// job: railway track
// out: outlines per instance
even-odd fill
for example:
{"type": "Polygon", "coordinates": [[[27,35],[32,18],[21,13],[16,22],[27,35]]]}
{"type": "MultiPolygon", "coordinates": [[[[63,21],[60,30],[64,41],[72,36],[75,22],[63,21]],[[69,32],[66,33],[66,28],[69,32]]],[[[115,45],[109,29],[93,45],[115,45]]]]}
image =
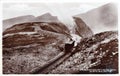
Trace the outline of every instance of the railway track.
{"type": "Polygon", "coordinates": [[[50,71],[58,66],[72,55],[73,55],[74,51],[75,53],[75,48],[74,48],[68,53],[62,52],[60,53],[55,57],[49,61],[41,67],[39,67],[31,71],[30,70],[30,74],[48,74],[50,71]]]}

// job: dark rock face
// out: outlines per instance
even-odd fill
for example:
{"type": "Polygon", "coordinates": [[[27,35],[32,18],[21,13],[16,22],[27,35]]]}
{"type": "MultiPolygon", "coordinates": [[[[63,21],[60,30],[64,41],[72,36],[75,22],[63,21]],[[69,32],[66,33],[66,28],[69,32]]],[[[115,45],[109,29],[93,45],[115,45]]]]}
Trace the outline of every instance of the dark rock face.
{"type": "Polygon", "coordinates": [[[86,73],[84,74],[89,73],[118,73],[118,41],[117,34],[116,32],[108,31],[110,32],[105,32],[97,34],[96,35],[89,38],[82,39],[81,41],[76,48],[75,51],[77,52],[75,53],[70,57],[66,60],[60,65],[48,73],[63,73],[61,74],[66,73],[86,73]]]}
{"type": "Polygon", "coordinates": [[[7,74],[8,73],[12,73],[16,74],[21,73],[28,73],[33,69],[39,66],[40,67],[41,65],[41,67],[49,60],[53,58],[61,52],[61,51],[63,51],[58,48],[59,46],[64,44],[65,42],[69,37],[67,36],[69,34],[69,30],[66,28],[62,28],[65,27],[62,23],[56,23],[36,22],[32,22],[30,23],[26,23],[14,25],[13,27],[9,28],[3,32],[3,73],[7,74]],[[66,34],[67,32],[67,35],[64,35],[66,34]]]}
{"type": "Polygon", "coordinates": [[[93,34],[92,30],[88,27],[90,26],[87,26],[85,22],[80,18],[78,17],[74,17],[74,19],[76,23],[75,29],[75,33],[84,38],[92,36],[93,34]]]}
{"type": "MultiPolygon", "coordinates": [[[[101,63],[102,64],[99,64],[96,66],[91,67],[90,69],[106,69],[110,70],[106,72],[109,73],[118,73],[118,45],[115,44],[119,41],[116,39],[112,40],[110,42],[103,44],[99,45],[99,47],[95,50],[98,50],[100,52],[105,52],[106,54],[100,59],[101,63]],[[102,51],[101,49],[102,47],[102,51]]],[[[96,53],[95,56],[98,57],[94,59],[96,59],[99,58],[96,53]]]]}

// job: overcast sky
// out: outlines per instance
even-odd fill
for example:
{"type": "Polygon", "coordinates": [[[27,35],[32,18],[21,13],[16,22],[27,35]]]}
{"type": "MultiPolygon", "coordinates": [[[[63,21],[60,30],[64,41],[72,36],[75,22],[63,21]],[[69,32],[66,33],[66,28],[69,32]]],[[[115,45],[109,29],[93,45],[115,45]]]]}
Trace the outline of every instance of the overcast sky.
{"type": "Polygon", "coordinates": [[[73,25],[74,24],[73,21],[72,16],[82,13],[84,13],[90,10],[101,6],[107,3],[3,3],[3,19],[7,19],[19,16],[28,15],[40,16],[41,15],[48,12],[55,16],[57,16],[59,20],[65,24],[69,25],[73,25]]]}
{"type": "Polygon", "coordinates": [[[96,8],[106,3],[3,3],[3,19],[7,19],[19,16],[26,15],[31,15],[38,16],[47,12],[49,12],[53,15],[55,15],[59,17],[66,17],[82,13],[87,12],[87,11],[92,9],[95,8],[96,8]]]}

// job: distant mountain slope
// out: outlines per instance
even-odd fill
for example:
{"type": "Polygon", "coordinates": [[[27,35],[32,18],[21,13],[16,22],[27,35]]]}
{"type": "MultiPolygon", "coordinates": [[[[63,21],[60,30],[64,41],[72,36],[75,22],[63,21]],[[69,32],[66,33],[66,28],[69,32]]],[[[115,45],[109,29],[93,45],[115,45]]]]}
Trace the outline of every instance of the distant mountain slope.
{"type": "Polygon", "coordinates": [[[94,33],[99,33],[103,31],[117,30],[118,21],[118,17],[117,8],[115,5],[115,4],[110,3],[105,5],[104,5],[100,7],[94,9],[82,14],[79,14],[73,17],[81,18],[91,29],[94,33]]]}
{"type": "Polygon", "coordinates": [[[31,15],[21,16],[9,19],[3,20],[3,31],[8,28],[16,24],[24,23],[29,22],[60,22],[57,17],[58,16],[53,16],[49,13],[46,13],[40,16],[36,17],[35,17],[31,15]]]}
{"type": "Polygon", "coordinates": [[[8,28],[16,24],[27,22],[29,22],[36,17],[32,16],[33,15],[27,15],[25,16],[21,16],[9,19],[3,20],[3,31],[7,28],[8,28]]]}
{"type": "Polygon", "coordinates": [[[52,16],[50,13],[46,13],[42,15],[37,17],[32,21],[36,22],[60,22],[57,17],[58,16],[52,16]]]}
{"type": "Polygon", "coordinates": [[[86,73],[84,74],[89,73],[118,73],[118,37],[117,32],[107,31],[109,32],[103,32],[95,35],[89,38],[82,39],[80,43],[78,45],[75,50],[77,52],[71,56],[71,57],[66,60],[60,65],[54,69],[49,72],[50,73],[63,73],[61,74],[66,73],[86,73]],[[101,68],[101,72],[100,70],[101,68]]]}

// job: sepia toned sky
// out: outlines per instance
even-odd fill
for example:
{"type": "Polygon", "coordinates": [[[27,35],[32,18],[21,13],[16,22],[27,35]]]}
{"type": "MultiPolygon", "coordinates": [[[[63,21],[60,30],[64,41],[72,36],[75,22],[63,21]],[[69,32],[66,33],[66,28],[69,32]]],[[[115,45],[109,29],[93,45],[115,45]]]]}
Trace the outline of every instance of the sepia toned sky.
{"type": "MultiPolygon", "coordinates": [[[[3,20],[15,17],[27,15],[39,16],[43,14],[48,13],[48,12],[54,16],[57,16],[59,20],[65,24],[70,27],[71,30],[75,24],[74,19],[73,21],[73,16],[75,16],[75,15],[84,13],[96,8],[97,8],[106,4],[108,3],[66,3],[62,2],[64,3],[3,3],[3,12],[2,10],[3,16],[3,20]]],[[[96,33],[100,31],[101,33],[101,30],[95,29],[96,30],[98,30],[94,32],[96,32],[96,33]]],[[[109,27],[106,27],[108,31],[110,28],[113,29],[113,27],[107,28],[109,27]]],[[[105,29],[105,26],[102,27],[105,29]]],[[[86,21],[90,23],[92,22],[86,21]]],[[[99,24],[98,22],[97,26],[99,24]]],[[[93,27],[93,24],[91,26],[93,27]]],[[[116,27],[115,28],[116,30],[116,27]]],[[[93,28],[92,29],[94,30],[93,28]]]]}
{"type": "Polygon", "coordinates": [[[19,16],[30,15],[39,16],[45,13],[49,13],[48,12],[55,16],[57,16],[60,21],[67,25],[71,25],[71,29],[74,24],[72,16],[82,13],[84,13],[90,10],[101,6],[107,3],[3,3],[3,20],[19,16]]]}
{"type": "Polygon", "coordinates": [[[87,11],[92,9],[95,8],[96,8],[103,5],[104,4],[106,3],[3,3],[3,19],[7,19],[19,16],[26,15],[30,15],[39,16],[43,14],[48,12],[52,14],[53,15],[55,15],[59,17],[63,16],[61,17],[71,16],[82,13],[87,12],[87,11]]]}

